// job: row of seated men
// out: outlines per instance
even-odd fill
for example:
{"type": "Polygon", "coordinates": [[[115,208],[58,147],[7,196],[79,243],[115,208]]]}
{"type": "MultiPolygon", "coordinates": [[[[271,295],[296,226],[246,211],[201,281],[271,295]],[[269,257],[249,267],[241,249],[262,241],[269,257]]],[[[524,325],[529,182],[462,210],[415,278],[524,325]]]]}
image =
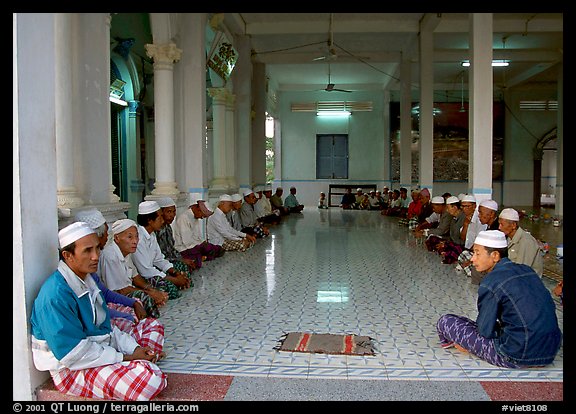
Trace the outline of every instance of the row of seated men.
{"type": "MultiPolygon", "coordinates": [[[[384,187],[382,192],[378,190],[372,190],[368,192],[364,192],[361,188],[357,188],[356,193],[352,195],[352,190],[348,187],[345,193],[342,197],[340,205],[343,209],[374,210],[381,210],[383,215],[405,216],[410,202],[407,196],[407,189],[403,187],[393,190],[389,190],[388,187],[384,187]]],[[[322,194],[319,201],[319,207],[324,204],[322,194]]]]}
{"type": "Polygon", "coordinates": [[[399,224],[407,225],[417,238],[424,237],[427,250],[437,252],[442,258],[444,264],[456,264],[455,270],[471,278],[471,283],[478,285],[484,275],[476,270],[471,264],[472,250],[475,238],[481,231],[498,230],[505,234],[508,244],[508,256],[512,261],[530,266],[541,278],[543,273],[543,256],[542,243],[520,226],[520,214],[513,207],[500,210],[497,201],[486,199],[478,203],[474,195],[462,193],[455,197],[448,193],[430,198],[430,191],[425,188],[421,190],[416,189],[412,191],[412,199],[404,213],[398,214],[399,224]]]}
{"type": "Polygon", "coordinates": [[[78,212],[75,222],[63,228],[58,234],[60,260],[57,268],[43,284],[34,302],[30,320],[33,360],[37,369],[50,372],[55,387],[62,393],[81,397],[120,400],[149,400],[157,396],[167,385],[167,378],[156,363],[164,357],[164,326],[159,322],[160,310],[168,301],[180,297],[181,291],[193,287],[192,272],[229,251],[244,251],[253,246],[257,239],[268,236],[269,226],[279,223],[283,214],[302,210],[295,198],[295,188],[285,200],[281,200],[282,188],[277,189],[274,202],[285,208],[284,212],[272,204],[271,188],[267,187],[232,195],[221,194],[214,209],[203,198],[190,196],[188,208],[176,217],[176,203],[170,197],[139,203],[136,221],[126,218],[115,221],[109,228],[102,213],[95,208],[78,212]]]}

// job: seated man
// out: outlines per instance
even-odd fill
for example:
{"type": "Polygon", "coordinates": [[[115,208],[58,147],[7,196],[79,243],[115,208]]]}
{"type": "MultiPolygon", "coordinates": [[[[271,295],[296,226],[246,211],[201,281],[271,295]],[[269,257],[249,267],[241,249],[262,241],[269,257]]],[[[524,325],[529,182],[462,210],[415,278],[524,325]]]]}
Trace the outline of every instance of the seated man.
{"type": "Polygon", "coordinates": [[[190,281],[190,286],[193,287],[192,276],[191,272],[197,269],[197,263],[193,260],[188,259],[183,257],[175,247],[175,242],[172,224],[174,221],[176,214],[176,205],[174,201],[171,197],[164,197],[157,201],[161,208],[160,211],[164,221],[164,223],[160,230],[156,231],[156,235],[159,247],[162,253],[167,260],[172,263],[175,269],[186,274],[186,276],[190,281]]]}
{"type": "Polygon", "coordinates": [[[328,209],[328,203],[326,198],[326,194],[324,192],[320,192],[318,203],[318,206],[316,206],[320,209],[328,209]]]}
{"type": "Polygon", "coordinates": [[[272,190],[268,185],[263,188],[259,188],[259,194],[261,191],[262,196],[258,199],[254,207],[259,220],[263,223],[268,224],[276,224],[280,223],[281,219],[279,210],[273,210],[270,200],[272,190]]]}
{"type": "Polygon", "coordinates": [[[282,196],[283,192],[283,188],[279,186],[276,190],[275,194],[270,197],[270,201],[273,210],[277,210],[279,211],[281,216],[287,215],[290,214],[290,210],[285,206],[283,204],[282,196]]]}
{"type": "Polygon", "coordinates": [[[240,221],[242,226],[241,231],[245,231],[245,229],[249,228],[253,229],[255,236],[259,238],[267,237],[269,234],[269,230],[257,217],[254,206],[257,200],[255,193],[252,190],[248,189],[243,192],[244,201],[241,205],[239,212],[240,221]]]}
{"type": "Polygon", "coordinates": [[[175,221],[174,232],[175,247],[184,258],[195,261],[197,269],[201,267],[204,261],[209,261],[222,256],[225,252],[222,247],[208,242],[206,238],[206,218],[209,217],[199,205],[203,204],[207,210],[206,204],[200,197],[190,195],[190,205],[188,209],[177,216],[175,221]]]}
{"type": "Polygon", "coordinates": [[[304,206],[304,205],[300,204],[296,197],[296,193],[297,191],[296,189],[293,185],[290,189],[290,194],[285,198],[284,203],[284,207],[288,208],[291,213],[299,213],[303,210],[304,206]]]}
{"type": "Polygon", "coordinates": [[[355,197],[355,202],[353,208],[358,209],[360,208],[360,205],[364,197],[363,196],[364,194],[362,188],[358,187],[356,190],[355,197]]]}
{"type": "Polygon", "coordinates": [[[132,254],[136,251],[139,241],[139,235],[136,222],[129,219],[119,219],[112,224],[112,241],[106,244],[100,256],[98,271],[103,282],[108,288],[128,297],[140,300],[145,308],[147,315],[157,319],[160,315],[158,308],[165,305],[168,299],[168,293],[155,288],[146,279],[139,275],[132,261],[132,254]]]}
{"type": "MultiPolygon", "coordinates": [[[[478,207],[478,219],[481,224],[486,226],[486,230],[499,230],[499,225],[497,212],[498,210],[498,203],[493,200],[486,199],[481,202],[478,207]]],[[[470,271],[471,283],[477,285],[479,284],[484,275],[476,270],[471,262],[461,264],[466,272],[465,264],[470,271]]]]}
{"type": "Polygon", "coordinates": [[[100,252],[98,238],[92,229],[84,222],[76,222],[59,231],[60,262],[57,269],[43,284],[34,302],[30,318],[33,360],[36,368],[42,371],[49,371],[57,390],[68,395],[114,400],[149,400],[157,396],[167,385],[166,376],[155,363],[164,356],[163,351],[140,345],[134,337],[111,326],[109,312],[104,298],[90,274],[97,271],[100,252]]]}
{"type": "Polygon", "coordinates": [[[538,242],[534,237],[519,226],[519,214],[514,208],[504,208],[499,215],[499,230],[503,232],[506,236],[508,241],[508,256],[512,262],[522,263],[532,267],[541,278],[543,274],[543,258],[538,242]]]}
{"type": "Polygon", "coordinates": [[[142,277],[146,278],[153,287],[168,293],[170,299],[174,299],[181,296],[179,289],[186,289],[190,287],[191,281],[184,272],[178,271],[171,262],[167,260],[161,250],[157,240],[156,231],[160,230],[164,223],[159,204],[155,201],[144,201],[139,204],[137,217],[139,241],[136,251],[132,255],[132,260],[138,272],[142,277]]]}
{"type": "Polygon", "coordinates": [[[346,188],[345,193],[342,197],[340,205],[341,205],[342,209],[353,209],[355,204],[356,200],[355,196],[352,193],[351,188],[346,188]]]}
{"type": "Polygon", "coordinates": [[[426,219],[415,228],[415,235],[418,237],[422,236],[424,230],[429,228],[429,236],[432,235],[439,237],[445,237],[449,234],[450,226],[453,216],[449,213],[447,211],[444,197],[440,196],[436,196],[431,199],[431,204],[433,211],[426,219]]]}
{"type": "MultiPolygon", "coordinates": [[[[111,324],[124,331],[130,333],[134,323],[149,323],[144,321],[148,316],[144,307],[140,301],[109,289],[105,285],[96,273],[91,275],[103,294],[110,312],[111,324]]],[[[99,247],[102,252],[108,240],[108,225],[102,213],[98,209],[94,209],[82,210],[76,214],[75,219],[86,223],[94,230],[99,240],[99,247]]],[[[100,260],[104,257],[101,253],[100,260]]]]}
{"type": "Polygon", "coordinates": [[[220,196],[218,204],[212,216],[208,219],[207,226],[207,239],[212,243],[220,246],[227,251],[245,251],[252,246],[257,237],[238,231],[232,227],[226,217],[226,214],[232,210],[232,197],[226,193],[220,196]]]}
{"type": "Polygon", "coordinates": [[[507,256],[508,246],[505,234],[497,230],[480,231],[474,242],[472,261],[476,270],[487,273],[480,283],[478,291],[478,315],[475,321],[463,316],[448,314],[441,316],[437,323],[437,332],[443,348],[456,347],[461,350],[469,352],[494,365],[506,368],[524,368],[547,365],[552,363],[561,345],[562,335],[558,325],[555,304],[550,292],[532,268],[526,265],[512,262],[507,256]]]}

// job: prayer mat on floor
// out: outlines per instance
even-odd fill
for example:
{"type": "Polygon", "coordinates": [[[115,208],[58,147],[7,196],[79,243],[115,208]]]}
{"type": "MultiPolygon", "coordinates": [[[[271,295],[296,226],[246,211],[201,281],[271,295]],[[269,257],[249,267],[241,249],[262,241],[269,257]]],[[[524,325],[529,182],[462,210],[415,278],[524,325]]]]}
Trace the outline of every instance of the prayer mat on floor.
{"type": "Polygon", "coordinates": [[[279,341],[279,345],[273,348],[280,351],[318,353],[332,354],[353,355],[375,355],[371,337],[351,334],[320,334],[300,332],[292,332],[283,335],[279,341]]]}

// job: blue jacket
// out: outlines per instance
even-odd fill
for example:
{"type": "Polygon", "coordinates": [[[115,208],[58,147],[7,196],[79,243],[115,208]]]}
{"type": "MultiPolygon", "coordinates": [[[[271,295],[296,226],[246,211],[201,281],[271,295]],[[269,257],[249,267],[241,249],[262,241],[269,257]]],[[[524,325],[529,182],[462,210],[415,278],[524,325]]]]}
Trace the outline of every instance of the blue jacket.
{"type": "Polygon", "coordinates": [[[513,262],[507,258],[502,258],[480,283],[478,294],[478,314],[477,321],[479,332],[482,336],[494,339],[495,348],[500,355],[519,366],[545,365],[552,363],[560,347],[562,336],[556,316],[555,304],[549,291],[544,285],[539,277],[531,267],[513,262]]]}

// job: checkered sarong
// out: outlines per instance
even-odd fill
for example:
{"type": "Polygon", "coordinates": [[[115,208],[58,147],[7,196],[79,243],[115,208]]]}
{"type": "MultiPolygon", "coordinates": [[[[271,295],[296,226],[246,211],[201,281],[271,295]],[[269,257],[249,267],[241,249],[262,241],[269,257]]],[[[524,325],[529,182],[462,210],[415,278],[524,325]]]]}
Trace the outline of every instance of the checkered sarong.
{"type": "Polygon", "coordinates": [[[457,259],[458,265],[457,263],[456,269],[465,272],[467,276],[471,276],[472,265],[471,263],[465,264],[470,261],[473,255],[473,252],[469,250],[465,249],[459,255],[457,259]]]}
{"type": "Polygon", "coordinates": [[[151,318],[146,318],[141,320],[136,324],[133,322],[124,318],[111,318],[111,324],[117,327],[122,331],[131,335],[141,347],[149,347],[157,353],[162,352],[164,341],[164,327],[157,319],[151,318]]]}
{"type": "Polygon", "coordinates": [[[222,248],[226,251],[246,251],[247,249],[244,245],[244,244],[243,240],[234,240],[226,239],[222,245],[222,248]]]}
{"type": "Polygon", "coordinates": [[[147,401],[157,396],[167,386],[167,377],[154,363],[144,360],[134,360],[79,370],[72,370],[65,368],[52,374],[53,381],[57,390],[65,394],[76,396],[109,400],[136,401],[147,401]]]}

